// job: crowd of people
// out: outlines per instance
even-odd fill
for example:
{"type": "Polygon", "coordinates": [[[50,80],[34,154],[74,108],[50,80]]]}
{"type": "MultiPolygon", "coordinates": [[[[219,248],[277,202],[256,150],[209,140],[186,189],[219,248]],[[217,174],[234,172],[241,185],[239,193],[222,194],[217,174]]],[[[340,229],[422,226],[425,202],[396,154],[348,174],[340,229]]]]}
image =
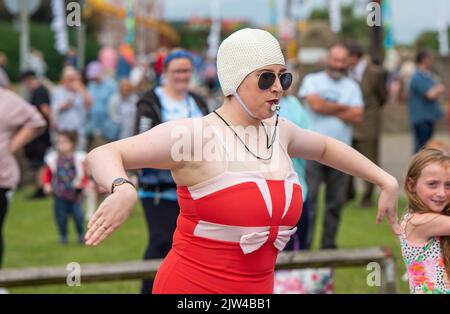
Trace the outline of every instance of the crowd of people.
{"type": "MultiPolygon", "coordinates": [[[[52,87],[44,80],[45,68],[39,60],[39,53],[35,51],[35,65],[21,74],[20,79],[29,105],[13,92],[4,65],[6,58],[0,52],[0,212],[0,268],[2,260],[3,244],[1,233],[8,206],[8,194],[19,183],[19,173],[13,154],[22,148],[29,168],[35,173],[33,199],[52,195],[59,242],[63,245],[68,243],[67,221],[71,216],[76,223],[77,241],[84,244],[85,219],[91,219],[100,201],[109,191],[94,181],[85,164],[86,153],[100,146],[144,133],[163,123],[181,119],[205,117],[215,109],[208,96],[215,94],[220,88],[215,60],[205,60],[204,65],[198,68],[195,54],[183,49],[159,48],[151,63],[144,58],[136,58],[128,45],[121,45],[117,51],[108,47],[100,51],[97,60],[91,61],[81,73],[77,68],[77,61],[73,51],[67,58],[58,83],[52,87]],[[192,80],[202,81],[207,92],[202,94],[193,88],[192,80]]],[[[381,111],[388,97],[387,72],[369,59],[358,42],[334,44],[330,47],[325,69],[304,76],[298,91],[285,90],[280,102],[280,116],[301,128],[310,130],[352,146],[375,164],[379,164],[379,146],[381,130],[381,111]]],[[[349,175],[325,163],[296,157],[291,160],[301,184],[302,214],[292,238],[287,244],[285,250],[311,249],[318,207],[319,186],[326,185],[324,223],[321,241],[321,249],[338,248],[337,237],[342,209],[345,203],[356,196],[353,179],[349,175]]],[[[164,258],[169,254],[180,214],[179,193],[170,169],[160,170],[155,167],[126,172],[132,184],[138,188],[138,195],[144,211],[149,237],[143,259],[164,258]]],[[[425,146],[432,137],[435,123],[443,116],[438,101],[446,90],[431,74],[432,54],[427,50],[418,51],[416,62],[417,68],[410,80],[408,104],[416,152],[425,146]]],[[[374,207],[374,183],[366,181],[360,207],[374,207]]],[[[141,293],[151,293],[154,281],[145,280],[142,284],[141,293]]]]}

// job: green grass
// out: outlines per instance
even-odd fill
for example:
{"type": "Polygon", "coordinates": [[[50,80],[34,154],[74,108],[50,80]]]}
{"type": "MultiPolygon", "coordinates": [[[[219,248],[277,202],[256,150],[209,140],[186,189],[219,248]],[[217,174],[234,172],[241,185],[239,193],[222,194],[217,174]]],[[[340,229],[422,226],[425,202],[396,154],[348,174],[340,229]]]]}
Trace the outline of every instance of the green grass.
{"type": "MultiPolygon", "coordinates": [[[[338,232],[338,238],[337,243],[340,248],[359,248],[381,246],[388,246],[393,250],[395,262],[397,278],[397,289],[399,293],[409,293],[408,283],[401,280],[400,278],[406,271],[401,255],[399,243],[396,237],[391,233],[390,228],[386,221],[379,225],[375,224],[375,219],[377,211],[376,207],[367,209],[359,206],[361,198],[357,197],[354,201],[348,202],[342,212],[340,228],[338,232]]],[[[366,280],[367,275],[371,272],[364,267],[353,267],[349,268],[337,268],[335,274],[335,293],[378,293],[378,287],[369,287],[366,280]]],[[[313,250],[319,249],[320,244],[323,220],[323,193],[321,193],[320,208],[316,225],[315,235],[313,245],[313,250]]],[[[399,202],[399,209],[398,214],[400,218],[402,210],[406,206],[405,199],[401,198],[399,202]]]]}
{"type": "MultiPolygon", "coordinates": [[[[17,192],[14,196],[10,207],[5,227],[5,241],[6,245],[4,267],[10,268],[54,266],[55,265],[64,266],[71,262],[86,263],[96,263],[141,260],[147,240],[147,233],[143,213],[140,207],[136,208],[124,225],[101,245],[95,248],[77,244],[75,228],[71,222],[69,232],[70,244],[64,247],[58,243],[58,236],[53,216],[52,203],[51,199],[35,201],[27,200],[25,196],[30,193],[30,189],[26,189],[17,192]]],[[[123,281],[117,282],[83,284],[79,287],[69,287],[65,285],[58,285],[8,289],[13,293],[137,293],[140,288],[140,281],[123,281]]]]}
{"type": "MultiPolygon", "coordinates": [[[[71,262],[86,263],[93,263],[140,260],[146,245],[147,235],[143,213],[140,204],[123,226],[99,247],[92,248],[76,244],[76,237],[74,225],[70,225],[70,237],[71,243],[67,246],[59,246],[56,227],[54,222],[51,199],[35,201],[27,200],[25,196],[30,193],[30,188],[25,188],[16,193],[11,204],[5,226],[5,241],[6,245],[4,267],[11,268],[54,266],[63,266],[71,262]]],[[[407,284],[399,279],[404,272],[404,267],[402,262],[398,243],[386,223],[379,225],[375,225],[375,217],[376,209],[363,209],[358,207],[358,202],[354,201],[347,204],[343,212],[342,221],[338,238],[338,245],[342,248],[359,248],[375,246],[391,246],[395,254],[399,293],[408,293],[407,284]]],[[[57,285],[9,289],[11,293],[138,293],[140,288],[140,281],[122,281],[116,282],[83,284],[79,287],[69,287],[65,285],[57,285]]],[[[354,268],[337,268],[335,274],[335,293],[377,293],[377,287],[367,287],[366,278],[369,272],[363,266],[354,268]]],[[[323,216],[320,211],[318,218],[318,226],[314,243],[314,248],[318,247],[323,216]]],[[[400,208],[404,207],[402,201],[400,208]]]]}

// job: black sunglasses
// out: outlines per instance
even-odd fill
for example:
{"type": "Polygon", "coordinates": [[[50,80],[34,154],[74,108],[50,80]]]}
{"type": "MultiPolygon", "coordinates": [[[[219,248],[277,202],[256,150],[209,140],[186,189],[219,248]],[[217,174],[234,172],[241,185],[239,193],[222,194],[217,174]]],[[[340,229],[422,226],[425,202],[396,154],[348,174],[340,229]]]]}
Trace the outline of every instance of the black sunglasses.
{"type": "MultiPolygon", "coordinates": [[[[271,87],[275,82],[276,78],[276,74],[272,72],[264,72],[260,74],[258,82],[258,86],[261,90],[265,90],[271,87]]],[[[279,76],[280,82],[283,90],[287,90],[291,86],[293,79],[293,78],[292,74],[288,72],[285,72],[280,75],[279,76]]]]}

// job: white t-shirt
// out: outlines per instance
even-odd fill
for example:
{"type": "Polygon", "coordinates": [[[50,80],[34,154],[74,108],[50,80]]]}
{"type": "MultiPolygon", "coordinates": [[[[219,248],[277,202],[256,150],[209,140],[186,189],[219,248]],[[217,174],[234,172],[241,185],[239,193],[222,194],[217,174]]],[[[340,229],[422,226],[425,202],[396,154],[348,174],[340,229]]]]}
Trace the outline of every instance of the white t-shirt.
{"type": "Polygon", "coordinates": [[[175,100],[166,95],[163,91],[161,87],[156,87],[155,92],[159,97],[161,104],[161,118],[162,122],[165,122],[177,119],[186,118],[202,117],[203,114],[196,103],[193,97],[188,94],[185,99],[181,100],[175,100]]]}
{"type": "MultiPolygon", "coordinates": [[[[306,95],[317,93],[322,98],[330,102],[347,105],[348,106],[363,107],[363,103],[362,94],[359,85],[353,80],[347,77],[336,80],[332,79],[325,71],[306,75],[299,91],[299,97],[303,99],[306,95]]],[[[350,145],[352,140],[352,129],[351,125],[332,115],[326,115],[318,113],[312,110],[306,100],[304,102],[307,106],[311,120],[311,130],[315,131],[324,135],[329,136],[350,145]]]]}

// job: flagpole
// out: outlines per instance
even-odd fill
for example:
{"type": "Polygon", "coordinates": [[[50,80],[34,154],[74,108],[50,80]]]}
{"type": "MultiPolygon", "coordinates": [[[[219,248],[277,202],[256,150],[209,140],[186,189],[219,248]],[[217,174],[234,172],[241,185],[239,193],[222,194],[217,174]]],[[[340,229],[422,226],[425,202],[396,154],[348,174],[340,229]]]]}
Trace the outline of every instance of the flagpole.
{"type": "Polygon", "coordinates": [[[83,13],[82,15],[84,4],[84,0],[79,0],[79,2],[81,10],[81,18],[80,20],[81,22],[77,29],[77,52],[76,50],[77,58],[77,67],[80,71],[84,68],[85,62],[85,51],[86,33],[86,29],[85,22],[83,18],[83,13]]]}
{"type": "Polygon", "coordinates": [[[448,22],[446,14],[448,12],[447,9],[447,5],[446,0],[438,0],[438,11],[437,26],[438,34],[439,48],[439,52],[441,56],[448,56],[449,54],[449,47],[448,30],[447,32],[448,26],[448,22]]]}
{"type": "MultiPolygon", "coordinates": [[[[383,16],[381,25],[377,25],[369,26],[370,40],[370,44],[371,58],[373,63],[380,65],[383,63],[383,42],[387,46],[391,45],[390,40],[383,40],[384,35],[383,32],[383,23],[387,22],[388,16],[383,16]]],[[[374,0],[381,8],[384,6],[385,9],[388,5],[388,3],[382,3],[382,0],[374,0]]],[[[385,47],[388,49],[391,47],[385,47]]],[[[385,13],[384,9],[382,12],[385,13]]]]}
{"type": "Polygon", "coordinates": [[[21,71],[24,71],[26,66],[26,61],[28,56],[29,50],[29,18],[28,5],[27,0],[20,0],[20,23],[21,27],[20,46],[20,67],[21,71]]]}

